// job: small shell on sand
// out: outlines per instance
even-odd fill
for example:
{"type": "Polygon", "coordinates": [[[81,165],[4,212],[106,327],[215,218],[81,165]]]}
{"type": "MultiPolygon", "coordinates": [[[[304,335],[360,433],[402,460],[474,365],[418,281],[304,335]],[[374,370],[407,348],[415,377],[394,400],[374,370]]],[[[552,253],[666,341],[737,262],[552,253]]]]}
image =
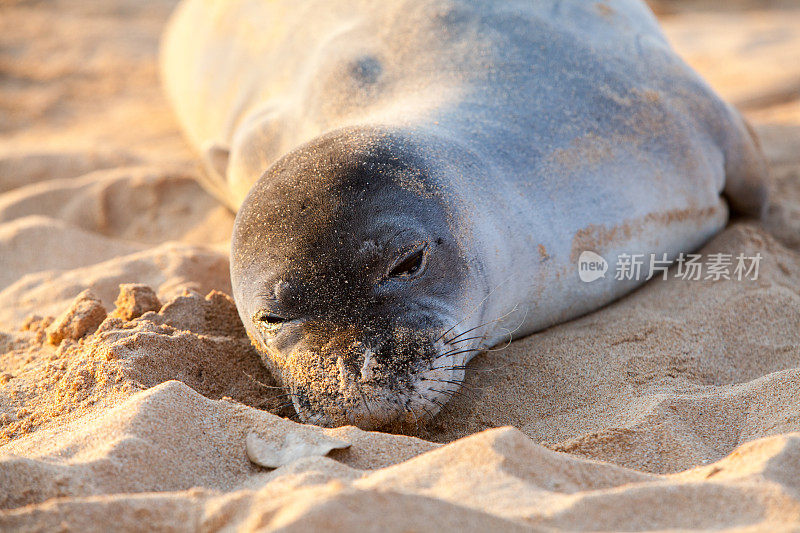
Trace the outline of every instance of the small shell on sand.
{"type": "Polygon", "coordinates": [[[274,443],[266,441],[254,432],[248,434],[246,440],[247,455],[251,462],[267,468],[277,468],[291,463],[301,458],[323,456],[335,449],[345,449],[352,445],[348,442],[328,437],[323,434],[313,435],[306,431],[293,431],[285,435],[282,445],[278,446],[274,443]]]}
{"type": "Polygon", "coordinates": [[[58,346],[64,339],[77,340],[95,331],[107,316],[107,312],[101,301],[89,289],[85,289],[75,298],[67,310],[57,317],[46,330],[48,343],[58,346]]]}

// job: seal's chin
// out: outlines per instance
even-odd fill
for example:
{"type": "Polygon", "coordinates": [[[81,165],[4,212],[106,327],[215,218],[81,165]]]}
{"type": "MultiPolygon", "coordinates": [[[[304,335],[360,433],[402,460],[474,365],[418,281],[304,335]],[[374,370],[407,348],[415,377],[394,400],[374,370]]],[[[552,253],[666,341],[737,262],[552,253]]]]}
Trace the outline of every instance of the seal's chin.
{"type": "Polygon", "coordinates": [[[433,350],[430,354],[421,354],[417,361],[403,369],[391,364],[382,363],[367,349],[358,372],[350,372],[342,357],[336,357],[335,371],[327,373],[327,380],[319,380],[319,374],[311,369],[302,377],[293,372],[295,379],[283,379],[299,421],[326,427],[353,425],[366,430],[384,429],[406,431],[410,428],[415,429],[423,422],[435,416],[458,391],[464,378],[464,366],[467,360],[461,350],[455,350],[440,340],[432,344],[433,350]]]}

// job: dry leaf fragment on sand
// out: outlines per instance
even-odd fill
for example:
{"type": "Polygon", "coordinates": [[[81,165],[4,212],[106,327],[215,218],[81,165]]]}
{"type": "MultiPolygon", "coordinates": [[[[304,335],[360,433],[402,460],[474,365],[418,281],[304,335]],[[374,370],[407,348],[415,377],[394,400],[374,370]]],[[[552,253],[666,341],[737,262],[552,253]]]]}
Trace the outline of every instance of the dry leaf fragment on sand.
{"type": "Polygon", "coordinates": [[[334,449],[342,449],[350,447],[351,443],[328,437],[322,434],[312,435],[306,432],[294,431],[286,434],[282,445],[279,446],[262,438],[253,432],[249,433],[246,439],[246,448],[248,457],[251,462],[267,468],[277,468],[288,464],[298,459],[306,457],[324,456],[334,449]]]}

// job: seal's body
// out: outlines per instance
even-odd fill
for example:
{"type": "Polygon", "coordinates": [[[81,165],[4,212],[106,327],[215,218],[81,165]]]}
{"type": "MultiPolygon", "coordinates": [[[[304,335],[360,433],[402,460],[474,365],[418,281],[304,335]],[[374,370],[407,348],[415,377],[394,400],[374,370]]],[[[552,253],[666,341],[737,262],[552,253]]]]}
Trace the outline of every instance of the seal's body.
{"type": "Polygon", "coordinates": [[[518,2],[447,0],[342,1],[186,0],[178,8],[165,37],[162,66],[166,87],[191,143],[204,154],[208,170],[207,187],[238,212],[232,244],[231,271],[235,297],[241,317],[269,367],[286,386],[301,419],[326,425],[350,423],[372,428],[400,419],[416,419],[434,414],[459,386],[467,359],[510,335],[520,336],[591,311],[632,290],[646,279],[647,262],[638,280],[615,281],[613,272],[589,284],[580,280],[577,261],[582,251],[594,251],[613,265],[620,254],[654,254],[659,260],[695,249],[726,224],[728,212],[723,190],[735,208],[757,215],[764,201],[762,156],[742,120],[670,49],[648,8],[638,1],[545,0],[518,2]]]}

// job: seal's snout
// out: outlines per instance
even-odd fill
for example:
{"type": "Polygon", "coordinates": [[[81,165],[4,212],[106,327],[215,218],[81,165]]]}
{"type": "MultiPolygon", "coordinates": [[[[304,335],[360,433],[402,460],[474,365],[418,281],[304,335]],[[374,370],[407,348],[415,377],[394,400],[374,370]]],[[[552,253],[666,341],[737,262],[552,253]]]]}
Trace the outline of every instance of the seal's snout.
{"type": "Polygon", "coordinates": [[[308,339],[294,350],[280,370],[281,378],[291,397],[295,410],[302,421],[325,426],[356,425],[363,428],[375,429],[405,421],[414,423],[435,413],[443,403],[424,401],[432,382],[430,376],[441,350],[429,332],[403,327],[395,327],[380,333],[365,336],[364,332],[352,329],[331,335],[318,343],[309,344],[308,339]]]}

